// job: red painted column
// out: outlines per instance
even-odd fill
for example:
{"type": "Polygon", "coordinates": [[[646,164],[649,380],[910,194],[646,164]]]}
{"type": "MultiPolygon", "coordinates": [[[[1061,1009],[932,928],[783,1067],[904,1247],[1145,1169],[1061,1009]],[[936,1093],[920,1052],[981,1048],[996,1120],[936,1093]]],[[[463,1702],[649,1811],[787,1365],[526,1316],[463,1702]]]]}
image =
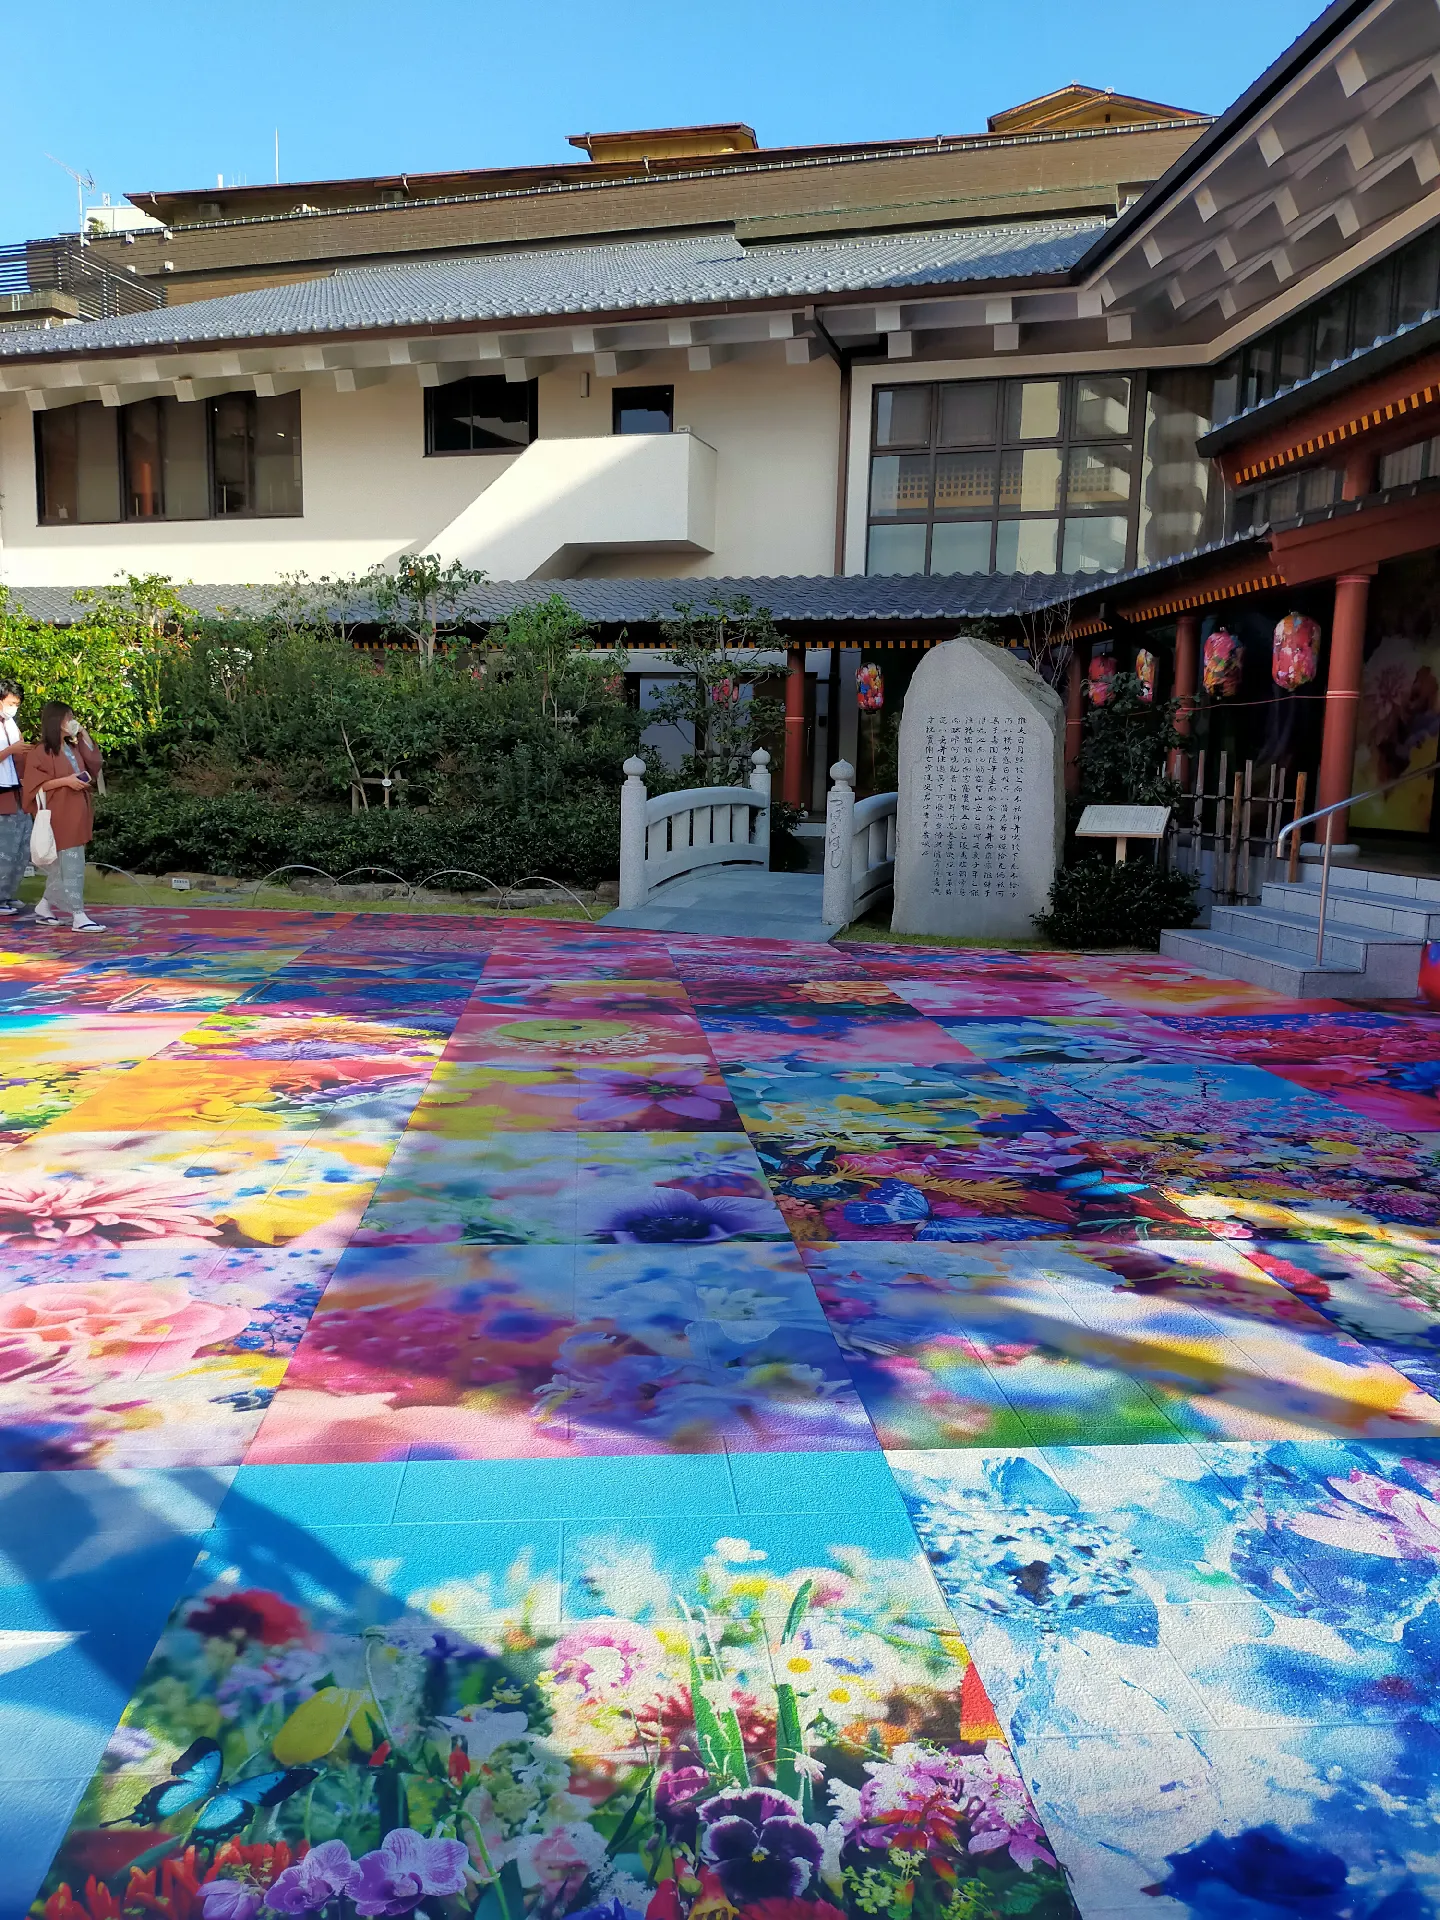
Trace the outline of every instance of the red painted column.
{"type": "MultiPolygon", "coordinates": [[[[1193,707],[1198,683],[1198,667],[1200,616],[1194,612],[1181,614],[1177,621],[1174,663],[1173,697],[1180,703],[1176,713],[1176,731],[1187,736],[1191,733],[1193,707]]],[[[1189,754],[1183,749],[1172,750],[1168,771],[1171,777],[1184,785],[1188,783],[1190,769],[1189,754]]]]}
{"type": "Polygon", "coordinates": [[[1079,755],[1083,734],[1083,684],[1087,673],[1089,649],[1079,642],[1072,642],[1070,663],[1067,676],[1064,763],[1064,781],[1066,794],[1078,794],[1080,781],[1079,755]]]}
{"type": "Polygon", "coordinates": [[[803,806],[804,800],[805,699],[806,695],[805,652],[804,646],[792,645],[787,649],[787,674],[785,686],[785,735],[782,798],[788,805],[803,806]]]}
{"type": "MultiPolygon", "coordinates": [[[[1352,787],[1370,574],[1355,572],[1339,576],[1336,580],[1320,767],[1315,805],[1321,809],[1346,798],[1352,787]]],[[[1348,816],[1343,810],[1334,816],[1333,841],[1338,846],[1347,840],[1348,816]]],[[[1316,822],[1315,839],[1323,844],[1327,823],[1316,822]]]]}

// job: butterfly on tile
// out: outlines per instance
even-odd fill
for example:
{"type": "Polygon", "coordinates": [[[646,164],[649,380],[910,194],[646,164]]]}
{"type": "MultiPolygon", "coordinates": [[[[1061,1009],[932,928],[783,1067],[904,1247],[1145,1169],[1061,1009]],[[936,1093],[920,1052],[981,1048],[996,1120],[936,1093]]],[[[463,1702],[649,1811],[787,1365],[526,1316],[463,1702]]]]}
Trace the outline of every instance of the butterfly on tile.
{"type": "Polygon", "coordinates": [[[921,1190],[902,1180],[891,1178],[876,1184],[866,1199],[848,1202],[842,1209],[843,1218],[853,1225],[873,1227],[914,1226],[916,1240],[960,1242],[1040,1236],[1054,1230],[1046,1222],[1002,1219],[993,1216],[933,1217],[928,1199],[921,1190]]]}
{"type": "Polygon", "coordinates": [[[757,1148],[762,1166],[775,1191],[792,1198],[820,1202],[845,1198],[859,1191],[860,1183],[836,1172],[834,1164],[836,1148],[828,1145],[802,1154],[778,1153],[761,1143],[757,1148]]]}
{"type": "Polygon", "coordinates": [[[148,1790],[128,1818],[135,1824],[146,1825],[200,1804],[201,1811],[189,1829],[189,1837],[218,1842],[244,1829],[258,1810],[278,1805],[318,1778],[318,1768],[294,1767],[222,1782],[223,1763],[220,1745],[206,1736],[193,1743],[171,1766],[172,1779],[148,1790]]]}
{"type": "Polygon", "coordinates": [[[1082,1199],[1107,1197],[1145,1192],[1146,1183],[1124,1181],[1099,1169],[1091,1169],[1062,1176],[1057,1181],[1058,1189],[1082,1199]]]}

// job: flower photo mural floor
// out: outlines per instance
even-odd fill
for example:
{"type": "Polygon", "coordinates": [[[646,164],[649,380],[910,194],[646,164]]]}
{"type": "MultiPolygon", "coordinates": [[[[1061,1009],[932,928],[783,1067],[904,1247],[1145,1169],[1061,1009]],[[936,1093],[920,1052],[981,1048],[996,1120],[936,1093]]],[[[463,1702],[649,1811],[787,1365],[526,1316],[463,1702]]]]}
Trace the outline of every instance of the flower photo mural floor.
{"type": "Polygon", "coordinates": [[[1148,958],[695,939],[560,922],[174,910],[114,912],[103,938],[7,928],[0,977],[0,1920],[371,1920],[983,1920],[1012,1915],[1438,1920],[1440,1873],[1440,1021],[1423,1007],[1293,1003],[1148,958]]]}

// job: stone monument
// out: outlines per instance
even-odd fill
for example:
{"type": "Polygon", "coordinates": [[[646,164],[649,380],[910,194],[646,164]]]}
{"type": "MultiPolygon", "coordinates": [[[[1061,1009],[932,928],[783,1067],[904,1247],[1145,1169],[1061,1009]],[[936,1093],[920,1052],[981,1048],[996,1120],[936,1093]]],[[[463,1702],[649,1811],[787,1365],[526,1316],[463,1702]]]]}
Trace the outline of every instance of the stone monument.
{"type": "Polygon", "coordinates": [[[987,642],[961,636],[933,648],[920,662],[905,697],[899,737],[899,788],[892,928],[897,932],[947,934],[1001,941],[1034,938],[1033,916],[1044,911],[1062,850],[1064,823],[1063,763],[1064,711],[1062,700],[1027,663],[987,642]]]}

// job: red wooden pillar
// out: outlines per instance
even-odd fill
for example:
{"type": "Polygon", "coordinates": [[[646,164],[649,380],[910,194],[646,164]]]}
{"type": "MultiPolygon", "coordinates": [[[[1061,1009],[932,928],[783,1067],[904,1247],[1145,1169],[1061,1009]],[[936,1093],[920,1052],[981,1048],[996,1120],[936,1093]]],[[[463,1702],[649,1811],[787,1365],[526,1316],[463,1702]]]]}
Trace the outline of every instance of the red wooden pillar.
{"type": "MultiPolygon", "coordinates": [[[[1336,581],[1320,765],[1315,806],[1322,809],[1344,799],[1352,790],[1354,761],[1370,574],[1357,571],[1340,575],[1336,581]]],[[[1332,836],[1336,847],[1347,841],[1348,815],[1343,810],[1335,815],[1332,836]]],[[[1323,845],[1326,822],[1316,822],[1315,839],[1323,845]]]]}
{"type": "Polygon", "coordinates": [[[787,804],[802,806],[804,802],[804,757],[806,714],[805,648],[798,644],[787,648],[787,671],[785,687],[785,734],[782,797],[787,804]]]}
{"type": "MultiPolygon", "coordinates": [[[[1191,733],[1193,707],[1197,689],[1200,616],[1194,612],[1181,614],[1177,621],[1174,664],[1173,696],[1179,703],[1175,723],[1177,732],[1187,736],[1191,733]]],[[[1182,748],[1172,750],[1168,772],[1171,778],[1188,785],[1190,767],[1188,753],[1182,748]]]]}
{"type": "Polygon", "coordinates": [[[1083,685],[1087,672],[1089,648],[1080,642],[1072,642],[1070,663],[1067,677],[1064,764],[1064,781],[1066,793],[1073,796],[1079,792],[1080,776],[1079,757],[1083,734],[1083,685]]]}

